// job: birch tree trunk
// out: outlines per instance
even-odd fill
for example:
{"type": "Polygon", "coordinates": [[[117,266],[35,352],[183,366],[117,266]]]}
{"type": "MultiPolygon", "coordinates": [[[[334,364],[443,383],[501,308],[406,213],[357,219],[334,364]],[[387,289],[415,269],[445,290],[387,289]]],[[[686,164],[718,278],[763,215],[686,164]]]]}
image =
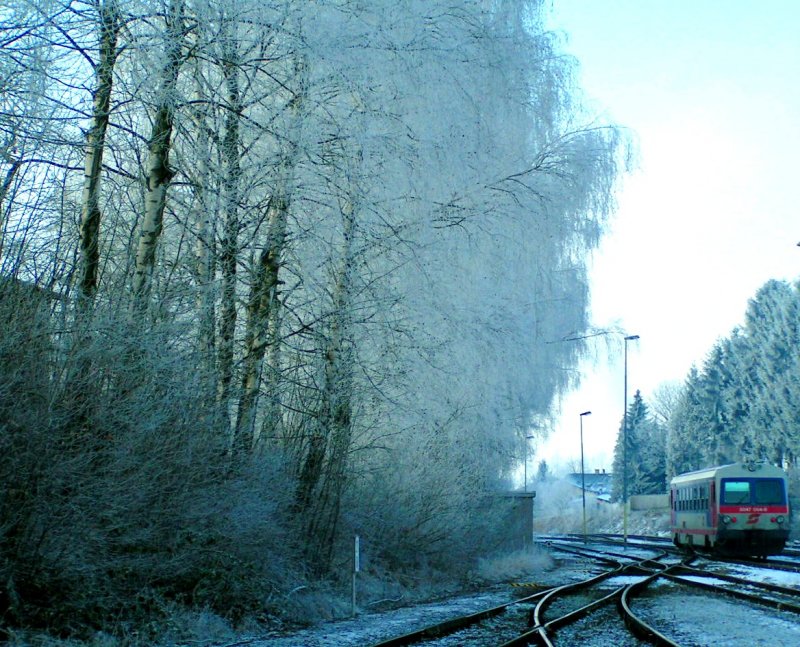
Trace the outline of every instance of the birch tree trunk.
{"type": "Polygon", "coordinates": [[[267,324],[267,347],[265,361],[266,369],[262,371],[261,383],[264,394],[261,427],[258,435],[254,440],[256,451],[266,451],[269,439],[276,440],[282,438],[284,430],[282,404],[282,373],[281,369],[282,353],[280,335],[281,316],[279,307],[271,307],[267,324]]]}
{"type": "Polygon", "coordinates": [[[234,362],[235,334],[237,315],[236,292],[237,266],[239,250],[239,211],[241,172],[240,163],[240,136],[239,132],[242,109],[239,82],[239,63],[238,46],[232,34],[228,33],[222,35],[225,40],[223,70],[227,94],[226,113],[222,152],[226,167],[223,191],[225,206],[224,238],[221,244],[220,257],[222,276],[222,286],[218,358],[218,404],[226,420],[230,423],[227,413],[231,398],[234,362]]]}
{"type": "Polygon", "coordinates": [[[354,239],[356,228],[355,202],[351,196],[341,207],[344,238],[340,270],[334,287],[333,308],[329,333],[324,350],[324,382],[316,427],[313,431],[299,483],[298,502],[307,511],[307,554],[320,572],[324,572],[329,568],[339,516],[341,497],[346,481],[346,470],[352,435],[353,369],[352,327],[351,316],[353,276],[355,269],[354,239]]]}
{"type": "Polygon", "coordinates": [[[215,230],[214,207],[209,197],[214,193],[208,189],[211,178],[211,140],[213,136],[203,98],[200,64],[198,60],[196,70],[196,100],[199,107],[194,113],[195,139],[199,155],[197,176],[194,181],[194,224],[196,235],[194,252],[197,289],[195,304],[198,314],[198,350],[203,363],[202,371],[211,381],[215,378],[215,332],[216,313],[213,285],[215,269],[215,230]]]}
{"type": "Polygon", "coordinates": [[[299,144],[302,135],[305,116],[303,112],[307,96],[307,64],[304,56],[298,55],[295,60],[293,73],[297,88],[289,102],[289,125],[283,139],[281,161],[276,177],[276,185],[268,206],[268,230],[266,246],[260,254],[257,268],[252,280],[249,300],[241,390],[234,439],[234,444],[238,451],[250,451],[255,445],[255,417],[264,358],[268,345],[273,344],[269,372],[270,410],[267,414],[276,421],[280,413],[277,403],[279,367],[278,328],[280,320],[278,290],[280,265],[284,247],[299,144]]]}
{"type": "Polygon", "coordinates": [[[145,310],[149,304],[157,247],[162,230],[167,191],[174,173],[169,164],[177,84],[180,68],[183,62],[184,28],[184,0],[171,0],[167,14],[165,35],[166,41],[165,53],[166,59],[162,72],[158,104],[149,145],[149,153],[146,165],[146,187],[144,211],[136,254],[132,290],[136,308],[140,311],[145,310]]]}
{"type": "Polygon", "coordinates": [[[255,414],[263,361],[268,344],[271,339],[269,325],[278,307],[278,292],[280,261],[285,239],[289,204],[288,191],[284,180],[280,189],[270,200],[268,208],[268,232],[267,244],[260,254],[258,264],[251,287],[247,310],[248,318],[246,331],[242,381],[234,439],[234,449],[239,453],[247,453],[253,449],[255,414]]]}
{"type": "Polygon", "coordinates": [[[95,68],[95,83],[91,126],[86,134],[85,164],[79,233],[80,253],[78,271],[79,277],[77,306],[78,320],[74,340],[76,352],[65,382],[65,401],[69,403],[69,426],[85,434],[91,433],[93,412],[96,394],[91,386],[93,358],[90,352],[92,338],[89,324],[98,283],[100,254],[99,245],[101,217],[100,198],[102,167],[106,136],[109,122],[114,70],[118,53],[117,43],[121,25],[121,19],[117,0],[96,3],[99,35],[99,58],[95,68]]]}
{"type": "Polygon", "coordinates": [[[80,269],[80,293],[82,302],[91,302],[97,290],[99,259],[99,238],[101,218],[102,214],[99,206],[102,166],[113,84],[113,76],[117,55],[117,41],[121,24],[119,10],[116,0],[108,0],[97,4],[100,32],[99,60],[95,69],[96,81],[94,96],[92,125],[87,134],[84,183],[81,208],[80,237],[81,262],[80,269]]]}

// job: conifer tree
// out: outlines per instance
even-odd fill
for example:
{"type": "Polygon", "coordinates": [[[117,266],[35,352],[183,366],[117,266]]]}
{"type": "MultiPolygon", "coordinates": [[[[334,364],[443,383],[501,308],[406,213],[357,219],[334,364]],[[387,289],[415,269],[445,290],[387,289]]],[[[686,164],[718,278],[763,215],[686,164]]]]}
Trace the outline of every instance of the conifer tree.
{"type": "Polygon", "coordinates": [[[664,492],[666,485],[666,436],[664,428],[651,416],[640,392],[637,390],[627,412],[627,452],[623,451],[624,428],[625,420],[621,424],[615,448],[613,470],[612,492],[615,500],[621,500],[624,486],[625,468],[627,462],[627,496],[639,494],[655,494],[664,492]]]}
{"type": "Polygon", "coordinates": [[[674,475],[700,468],[700,452],[699,448],[700,438],[698,434],[700,427],[697,421],[700,409],[699,401],[696,396],[698,383],[700,379],[699,372],[696,367],[692,367],[690,371],[674,411],[668,423],[666,461],[667,478],[672,478],[674,475]]]}
{"type": "Polygon", "coordinates": [[[735,328],[728,337],[720,340],[711,351],[700,369],[692,368],[678,402],[668,420],[667,457],[667,472],[669,476],[688,470],[742,460],[767,460],[776,464],[793,464],[800,448],[800,435],[795,431],[800,425],[800,413],[795,405],[800,395],[800,357],[796,351],[800,341],[800,291],[786,282],[771,280],[759,289],[749,303],[743,326],[735,328]]]}

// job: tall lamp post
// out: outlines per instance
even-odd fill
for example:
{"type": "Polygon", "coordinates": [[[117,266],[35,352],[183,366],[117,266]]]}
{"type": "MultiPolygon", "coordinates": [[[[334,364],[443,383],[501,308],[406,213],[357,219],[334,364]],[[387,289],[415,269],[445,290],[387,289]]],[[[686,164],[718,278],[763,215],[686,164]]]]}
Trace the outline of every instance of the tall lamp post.
{"type": "Polygon", "coordinates": [[[628,373],[627,369],[628,347],[628,341],[639,340],[639,335],[629,335],[624,338],[624,399],[623,422],[623,538],[624,544],[627,544],[628,526],[628,511],[627,478],[628,471],[627,460],[627,448],[628,444],[627,437],[628,430],[627,423],[627,398],[628,394],[627,377],[628,373]]]}
{"type": "Polygon", "coordinates": [[[581,458],[581,477],[582,499],[583,527],[583,537],[584,543],[587,543],[587,531],[586,508],[585,483],[584,455],[583,444],[583,418],[588,415],[591,415],[591,411],[586,411],[580,414],[580,436],[581,458]]]}

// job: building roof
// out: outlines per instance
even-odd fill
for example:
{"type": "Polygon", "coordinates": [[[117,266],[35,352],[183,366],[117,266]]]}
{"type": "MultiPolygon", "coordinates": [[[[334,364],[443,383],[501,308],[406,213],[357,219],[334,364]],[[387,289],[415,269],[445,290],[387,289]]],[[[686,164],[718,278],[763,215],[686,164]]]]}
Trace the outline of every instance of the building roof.
{"type": "Polygon", "coordinates": [[[613,474],[605,472],[583,473],[583,480],[581,473],[571,473],[567,475],[567,481],[574,486],[580,489],[582,488],[582,483],[585,483],[585,490],[594,494],[599,498],[609,496],[612,490],[612,484],[613,474]]]}

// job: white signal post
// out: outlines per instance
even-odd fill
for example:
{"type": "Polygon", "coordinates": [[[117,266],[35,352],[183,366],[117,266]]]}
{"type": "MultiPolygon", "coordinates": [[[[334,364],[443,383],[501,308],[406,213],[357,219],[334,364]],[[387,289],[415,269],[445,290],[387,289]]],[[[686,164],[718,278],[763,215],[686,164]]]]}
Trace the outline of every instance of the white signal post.
{"type": "Polygon", "coordinates": [[[351,616],[355,618],[356,612],[356,590],[357,574],[360,570],[360,538],[357,534],[354,538],[354,557],[352,577],[352,587],[351,610],[351,616]]]}

